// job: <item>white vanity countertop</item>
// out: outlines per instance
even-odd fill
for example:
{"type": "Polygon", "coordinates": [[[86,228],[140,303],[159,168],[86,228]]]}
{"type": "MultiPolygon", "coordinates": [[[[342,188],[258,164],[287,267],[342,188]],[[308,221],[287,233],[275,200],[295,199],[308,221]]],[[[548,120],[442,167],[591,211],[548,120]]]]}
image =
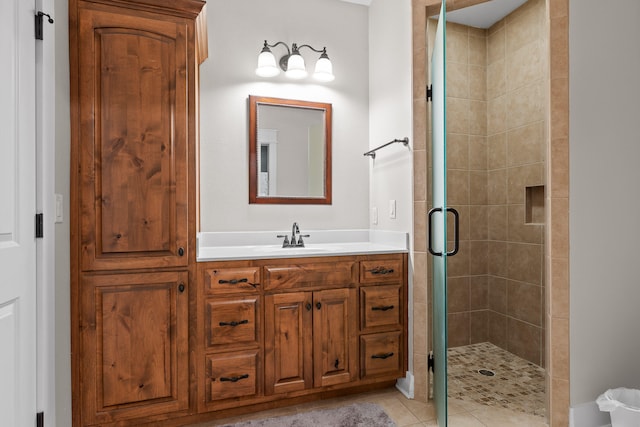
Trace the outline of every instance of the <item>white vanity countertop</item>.
{"type": "Polygon", "coordinates": [[[277,238],[276,235],[290,235],[291,231],[227,232],[203,232],[198,234],[197,241],[197,262],[208,261],[262,259],[301,257],[370,254],[400,253],[407,252],[409,247],[408,233],[391,231],[362,229],[360,230],[301,230],[302,235],[310,234],[309,238],[304,236],[305,248],[282,248],[283,238],[277,238]]]}

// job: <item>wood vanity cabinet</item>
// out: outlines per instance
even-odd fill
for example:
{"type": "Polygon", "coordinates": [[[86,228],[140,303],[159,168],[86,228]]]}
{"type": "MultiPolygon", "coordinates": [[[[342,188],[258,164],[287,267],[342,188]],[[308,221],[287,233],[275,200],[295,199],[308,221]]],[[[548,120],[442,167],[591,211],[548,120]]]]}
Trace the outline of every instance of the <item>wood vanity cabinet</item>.
{"type": "Polygon", "coordinates": [[[407,366],[407,254],[393,254],[208,262],[198,263],[198,298],[197,358],[201,367],[198,377],[199,412],[204,412],[234,408],[243,405],[276,403],[281,406],[289,399],[302,398],[333,391],[361,390],[363,386],[387,383],[404,376],[407,366]]]}
{"type": "Polygon", "coordinates": [[[196,192],[197,102],[198,64],[206,58],[206,37],[203,0],[69,0],[69,13],[71,96],[71,294],[73,425],[136,425],[188,414],[190,409],[189,313],[191,286],[195,281],[196,192]]]}

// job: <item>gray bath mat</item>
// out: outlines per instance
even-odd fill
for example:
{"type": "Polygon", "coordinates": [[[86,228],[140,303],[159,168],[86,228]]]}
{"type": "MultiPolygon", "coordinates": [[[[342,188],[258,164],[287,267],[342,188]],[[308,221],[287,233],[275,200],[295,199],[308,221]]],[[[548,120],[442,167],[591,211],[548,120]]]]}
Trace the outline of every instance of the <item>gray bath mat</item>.
{"type": "Polygon", "coordinates": [[[336,427],[396,427],[396,425],[379,405],[368,403],[359,403],[337,408],[317,410],[298,414],[236,423],[237,424],[228,424],[222,427],[315,427],[319,426],[336,427]]]}

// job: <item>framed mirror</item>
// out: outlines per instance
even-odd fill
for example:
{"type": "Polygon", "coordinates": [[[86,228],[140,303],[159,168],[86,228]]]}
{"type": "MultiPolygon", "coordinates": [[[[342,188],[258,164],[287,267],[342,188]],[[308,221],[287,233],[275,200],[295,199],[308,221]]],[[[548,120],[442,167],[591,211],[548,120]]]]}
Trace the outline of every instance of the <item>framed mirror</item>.
{"type": "Polygon", "coordinates": [[[331,104],[296,100],[262,97],[249,95],[249,202],[260,204],[331,204],[331,145],[332,111],[331,104]]]}

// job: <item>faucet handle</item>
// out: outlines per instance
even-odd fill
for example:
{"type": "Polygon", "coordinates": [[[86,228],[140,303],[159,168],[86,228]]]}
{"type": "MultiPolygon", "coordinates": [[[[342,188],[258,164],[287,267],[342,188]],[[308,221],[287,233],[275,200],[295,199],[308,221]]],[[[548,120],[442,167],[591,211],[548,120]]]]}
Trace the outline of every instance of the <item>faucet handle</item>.
{"type": "Polygon", "coordinates": [[[310,237],[310,235],[308,234],[300,234],[299,237],[297,244],[297,246],[304,247],[304,244],[303,237],[310,237]]]}
{"type": "Polygon", "coordinates": [[[288,237],[287,235],[278,235],[275,237],[280,238],[284,238],[284,239],[282,247],[287,247],[289,246],[289,242],[288,237]]]}

